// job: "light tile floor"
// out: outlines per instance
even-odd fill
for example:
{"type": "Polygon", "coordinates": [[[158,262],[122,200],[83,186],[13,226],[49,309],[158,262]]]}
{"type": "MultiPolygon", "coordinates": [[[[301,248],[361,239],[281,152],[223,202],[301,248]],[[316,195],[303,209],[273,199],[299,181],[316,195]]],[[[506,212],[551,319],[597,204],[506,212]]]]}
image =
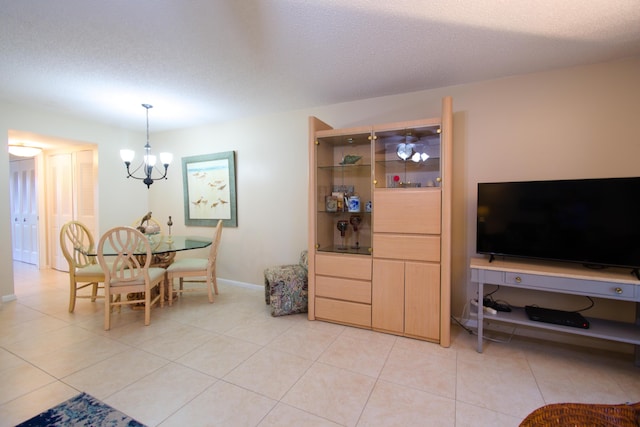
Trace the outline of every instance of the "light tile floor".
{"type": "Polygon", "coordinates": [[[475,352],[476,337],[454,326],[451,347],[317,321],[309,322],[304,314],[271,318],[261,290],[221,285],[215,304],[209,304],[204,293],[185,294],[171,307],[153,309],[150,326],[143,326],[143,313],[126,308],[114,315],[111,331],[103,331],[103,301],[78,300],[74,314],[68,314],[68,274],[52,270],[38,271],[28,264],[16,263],[14,273],[18,300],[0,305],[0,426],[12,426],[83,391],[151,426],[516,426],[531,410],[548,403],[567,401],[614,403],[640,400],[640,368],[633,366],[633,356],[516,338],[509,343],[487,342],[483,354],[475,352]]]}

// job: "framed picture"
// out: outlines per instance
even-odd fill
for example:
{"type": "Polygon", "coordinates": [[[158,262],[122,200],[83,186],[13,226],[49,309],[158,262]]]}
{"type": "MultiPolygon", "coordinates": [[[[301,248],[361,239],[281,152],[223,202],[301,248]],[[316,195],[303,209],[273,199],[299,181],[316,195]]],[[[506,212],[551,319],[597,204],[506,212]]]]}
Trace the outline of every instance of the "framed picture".
{"type": "Polygon", "coordinates": [[[185,225],[202,226],[208,226],[215,227],[221,218],[225,227],[237,227],[236,187],[235,170],[235,151],[221,153],[183,157],[182,162],[184,189],[184,197],[185,225]]]}

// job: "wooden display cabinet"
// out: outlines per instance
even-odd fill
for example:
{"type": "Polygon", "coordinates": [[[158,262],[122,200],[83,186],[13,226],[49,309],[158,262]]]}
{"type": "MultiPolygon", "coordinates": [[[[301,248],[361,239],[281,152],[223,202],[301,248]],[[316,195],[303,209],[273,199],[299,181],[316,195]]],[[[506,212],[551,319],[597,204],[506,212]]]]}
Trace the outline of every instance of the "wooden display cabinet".
{"type": "Polygon", "coordinates": [[[337,130],[314,117],[309,118],[310,163],[309,234],[309,318],[329,321],[437,342],[444,346],[450,344],[450,261],[452,100],[448,97],[443,99],[442,114],[439,118],[337,130]],[[359,196],[360,212],[336,209],[328,196],[359,196]],[[347,224],[343,237],[338,223],[347,224]],[[353,227],[353,216],[358,216],[356,232],[353,227]]]}

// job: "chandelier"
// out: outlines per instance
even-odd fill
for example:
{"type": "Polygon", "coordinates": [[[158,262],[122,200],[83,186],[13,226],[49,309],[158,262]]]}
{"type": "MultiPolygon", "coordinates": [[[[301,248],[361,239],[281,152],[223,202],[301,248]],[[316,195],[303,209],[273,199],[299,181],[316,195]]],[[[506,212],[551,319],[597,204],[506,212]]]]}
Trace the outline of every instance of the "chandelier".
{"type": "Polygon", "coordinates": [[[159,154],[160,161],[164,168],[163,172],[156,164],[156,156],[151,154],[151,147],[149,143],[149,109],[154,107],[148,104],[141,104],[146,110],[146,121],[147,125],[146,132],[146,142],[144,149],[143,161],[134,171],[130,170],[131,163],[135,155],[133,150],[124,149],[120,150],[120,154],[121,158],[125,164],[127,172],[127,178],[133,178],[141,181],[149,187],[156,180],[166,179],[168,167],[173,158],[173,154],[164,152],[159,154]],[[141,169],[145,176],[135,176],[134,174],[141,169]],[[152,177],[155,169],[161,176],[152,177]]]}

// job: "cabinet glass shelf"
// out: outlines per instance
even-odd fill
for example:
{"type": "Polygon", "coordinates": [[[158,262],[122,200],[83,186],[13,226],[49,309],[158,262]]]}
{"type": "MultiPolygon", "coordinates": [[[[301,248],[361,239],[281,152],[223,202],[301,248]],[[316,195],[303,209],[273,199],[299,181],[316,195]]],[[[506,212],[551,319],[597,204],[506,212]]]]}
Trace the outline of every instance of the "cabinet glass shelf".
{"type": "Polygon", "coordinates": [[[333,245],[331,246],[323,247],[321,246],[317,248],[317,252],[332,252],[345,254],[360,255],[365,255],[370,256],[371,252],[369,247],[364,247],[354,248],[348,245],[346,249],[344,249],[339,245],[333,245]]]}
{"type": "Polygon", "coordinates": [[[370,164],[352,164],[348,165],[332,165],[318,166],[318,169],[338,170],[338,171],[363,168],[368,169],[372,168],[370,164]]]}

